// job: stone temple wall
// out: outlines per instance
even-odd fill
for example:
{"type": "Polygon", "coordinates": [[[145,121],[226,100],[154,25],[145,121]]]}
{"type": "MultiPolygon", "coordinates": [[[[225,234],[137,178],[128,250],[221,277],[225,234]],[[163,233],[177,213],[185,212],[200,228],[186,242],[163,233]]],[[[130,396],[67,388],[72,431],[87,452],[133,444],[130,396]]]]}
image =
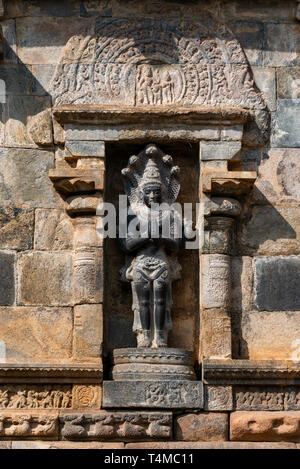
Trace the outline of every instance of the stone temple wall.
{"type": "Polygon", "coordinates": [[[278,447],[295,448],[300,441],[300,84],[300,6],[297,0],[156,0],[2,0],[0,6],[2,36],[0,54],[0,448],[165,448],[278,447]],[[115,349],[137,346],[132,327],[131,286],[122,284],[119,273],[125,258],[116,240],[101,240],[96,233],[96,208],[102,200],[116,203],[120,193],[124,193],[120,172],[130,156],[143,150],[148,143],[156,143],[181,168],[180,202],[204,203],[204,244],[201,250],[182,251],[179,256],[183,277],[173,286],[173,327],[168,346],[191,351],[196,375],[193,387],[171,381],[154,390],[142,381],[135,387],[121,388],[111,379],[112,353],[115,349]],[[149,71],[162,79],[167,76],[173,87],[169,93],[147,94],[142,84],[149,71]],[[221,203],[222,196],[232,201],[230,207],[221,203]],[[110,394],[111,382],[116,384],[114,395],[110,394]]]}

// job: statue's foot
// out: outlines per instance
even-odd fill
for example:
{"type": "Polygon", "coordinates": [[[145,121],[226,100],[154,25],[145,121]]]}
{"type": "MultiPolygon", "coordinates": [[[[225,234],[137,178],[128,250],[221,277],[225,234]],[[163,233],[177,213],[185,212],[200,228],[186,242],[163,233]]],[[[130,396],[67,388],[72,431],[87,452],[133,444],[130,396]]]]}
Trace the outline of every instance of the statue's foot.
{"type": "Polygon", "coordinates": [[[166,340],[164,331],[160,331],[160,330],[154,332],[154,338],[152,342],[152,348],[158,348],[167,347],[167,342],[166,340]]]}
{"type": "Polygon", "coordinates": [[[144,331],[138,331],[137,334],[137,347],[141,348],[142,347],[150,347],[151,345],[150,331],[146,330],[142,330],[144,331]]]}

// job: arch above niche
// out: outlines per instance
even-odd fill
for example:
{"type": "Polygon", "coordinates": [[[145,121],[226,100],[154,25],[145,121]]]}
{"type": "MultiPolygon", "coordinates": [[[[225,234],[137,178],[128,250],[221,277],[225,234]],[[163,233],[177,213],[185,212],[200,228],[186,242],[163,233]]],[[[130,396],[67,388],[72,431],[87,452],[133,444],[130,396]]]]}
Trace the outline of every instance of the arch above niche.
{"type": "Polygon", "coordinates": [[[146,19],[108,19],[98,18],[91,27],[91,32],[78,36],[73,36],[65,46],[52,83],[52,93],[55,105],[112,105],[137,107],[142,106],[187,106],[244,108],[253,112],[256,116],[257,126],[265,133],[268,126],[268,111],[262,95],[255,85],[250,67],[240,44],[226,26],[210,19],[207,23],[186,21],[146,19]]]}

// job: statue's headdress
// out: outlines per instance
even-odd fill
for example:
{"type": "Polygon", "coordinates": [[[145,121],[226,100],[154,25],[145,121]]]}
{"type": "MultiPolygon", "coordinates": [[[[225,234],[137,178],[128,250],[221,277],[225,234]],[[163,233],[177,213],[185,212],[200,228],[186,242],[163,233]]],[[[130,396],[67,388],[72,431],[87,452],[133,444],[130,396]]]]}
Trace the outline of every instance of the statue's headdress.
{"type": "Polygon", "coordinates": [[[180,184],[177,178],[179,171],[178,166],[173,166],[173,160],[171,156],[165,154],[154,144],[150,144],[136,156],[130,157],[127,167],[122,170],[122,174],[124,178],[124,182],[125,190],[133,210],[138,209],[139,205],[143,203],[139,196],[139,191],[147,184],[151,183],[160,185],[162,190],[162,202],[171,204],[176,201],[180,188],[180,184]]]}

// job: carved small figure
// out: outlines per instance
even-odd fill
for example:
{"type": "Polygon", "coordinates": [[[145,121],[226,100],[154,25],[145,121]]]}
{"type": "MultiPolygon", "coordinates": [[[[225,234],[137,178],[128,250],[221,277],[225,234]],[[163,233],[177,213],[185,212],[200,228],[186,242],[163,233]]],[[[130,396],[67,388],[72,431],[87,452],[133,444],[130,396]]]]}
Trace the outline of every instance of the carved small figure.
{"type": "Polygon", "coordinates": [[[167,347],[167,340],[168,332],[171,328],[172,282],[180,278],[181,267],[176,259],[176,251],[182,246],[182,221],[179,214],[171,205],[176,201],[180,187],[177,177],[180,168],[173,166],[172,156],[166,155],[154,144],[150,144],[137,156],[132,156],[127,167],[122,170],[125,183],[125,190],[129,199],[131,211],[128,216],[127,225],[127,238],[121,238],[121,243],[125,251],[132,256],[127,257],[127,263],[121,271],[123,280],[130,281],[132,285],[134,321],[133,330],[137,333],[137,347],[167,347]]]}

